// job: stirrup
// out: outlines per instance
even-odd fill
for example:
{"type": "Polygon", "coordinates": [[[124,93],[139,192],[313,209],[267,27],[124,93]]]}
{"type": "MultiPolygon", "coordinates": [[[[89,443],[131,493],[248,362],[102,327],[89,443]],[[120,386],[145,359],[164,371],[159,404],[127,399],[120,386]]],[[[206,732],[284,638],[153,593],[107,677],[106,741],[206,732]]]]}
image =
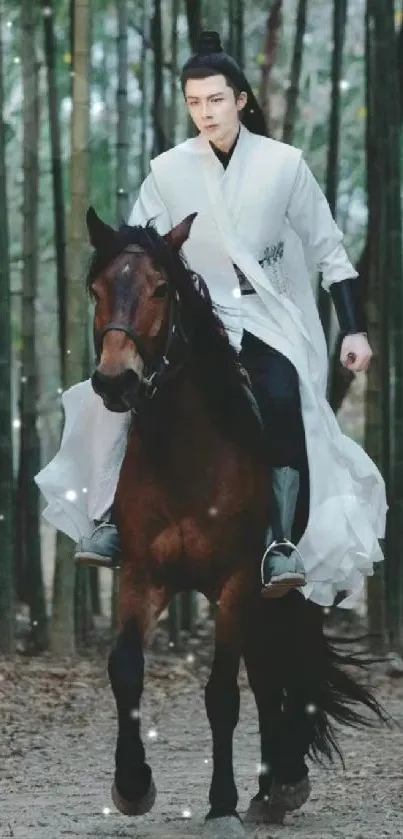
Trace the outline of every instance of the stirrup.
{"type": "Polygon", "coordinates": [[[291,551],[297,553],[300,559],[303,566],[304,566],[302,555],[297,546],[285,537],[279,541],[274,539],[266,549],[263,555],[261,562],[261,582],[263,587],[267,589],[270,585],[270,582],[266,583],[264,579],[264,564],[267,557],[274,547],[286,547],[291,548],[291,551]]]}

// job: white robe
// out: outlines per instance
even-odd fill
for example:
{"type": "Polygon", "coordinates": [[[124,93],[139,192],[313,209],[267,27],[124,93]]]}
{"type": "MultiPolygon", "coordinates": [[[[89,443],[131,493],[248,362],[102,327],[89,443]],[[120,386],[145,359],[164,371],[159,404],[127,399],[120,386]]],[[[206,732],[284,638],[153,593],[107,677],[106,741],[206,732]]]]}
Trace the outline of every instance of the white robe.
{"type": "MultiPolygon", "coordinates": [[[[327,350],[311,286],[308,268],[321,270],[325,289],[332,283],[357,276],[342,245],[342,234],[332,217],[325,198],[298,149],[251,133],[243,127],[226,171],[203,136],[186,141],[154,159],[128,222],[142,225],[152,217],[159,232],[164,233],[192,212],[199,212],[183,249],[191,268],[204,277],[234,345],[239,349],[244,328],[288,357],[298,371],[310,477],[310,510],[307,528],[298,546],[304,559],[308,582],[303,594],[322,606],[331,606],[338,591],[347,589],[350,594],[341,604],[347,608],[354,605],[361,592],[366,576],[373,573],[373,564],[383,558],[378,541],[384,535],[387,506],[383,478],[363,449],[341,433],[336,419],[326,400],[327,350]],[[238,265],[258,294],[241,296],[233,263],[238,265]]],[[[100,518],[112,502],[125,447],[129,415],[110,415],[88,381],[72,387],[63,397],[66,422],[61,448],[53,460],[35,478],[48,501],[45,517],[73,538],[91,533],[93,518],[100,518]],[[83,459],[93,432],[91,457],[83,459]]]]}

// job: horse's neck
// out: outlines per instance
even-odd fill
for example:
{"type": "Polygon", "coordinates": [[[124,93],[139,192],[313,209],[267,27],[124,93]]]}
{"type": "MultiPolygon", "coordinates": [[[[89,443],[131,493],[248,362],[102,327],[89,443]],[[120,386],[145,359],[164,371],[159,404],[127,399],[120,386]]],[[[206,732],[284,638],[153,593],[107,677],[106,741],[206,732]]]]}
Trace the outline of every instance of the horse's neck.
{"type": "MultiPolygon", "coordinates": [[[[191,468],[198,470],[206,461],[213,464],[224,444],[222,436],[217,429],[200,388],[196,384],[190,370],[186,370],[156,395],[154,404],[150,404],[136,436],[136,420],[133,429],[139,446],[153,458],[159,456],[177,472],[181,465],[188,473],[191,468]]],[[[232,456],[236,457],[235,450],[232,456]]]]}

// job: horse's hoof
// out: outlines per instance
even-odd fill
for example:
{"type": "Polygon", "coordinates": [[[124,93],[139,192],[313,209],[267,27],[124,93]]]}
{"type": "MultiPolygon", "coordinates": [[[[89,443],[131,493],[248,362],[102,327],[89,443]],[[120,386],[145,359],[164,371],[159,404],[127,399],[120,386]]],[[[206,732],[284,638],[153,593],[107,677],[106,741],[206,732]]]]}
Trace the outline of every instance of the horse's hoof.
{"type": "Polygon", "coordinates": [[[257,798],[252,799],[244,818],[244,824],[254,825],[283,824],[286,811],[285,807],[279,803],[273,802],[270,796],[266,796],[263,798],[257,798]]]}
{"type": "Polygon", "coordinates": [[[206,819],[203,828],[203,839],[245,839],[246,834],[241,821],[235,816],[227,816],[223,817],[206,819]]]}
{"type": "Polygon", "coordinates": [[[280,784],[274,781],[271,792],[270,799],[272,806],[283,807],[287,813],[300,808],[308,799],[311,791],[308,775],[300,781],[294,784],[280,784]]]}
{"type": "Polygon", "coordinates": [[[141,816],[149,812],[153,808],[156,798],[157,791],[153,779],[151,780],[149,788],[146,794],[139,799],[132,801],[128,801],[122,797],[118,791],[115,783],[113,784],[111,792],[113,802],[118,811],[127,816],[141,816]]]}

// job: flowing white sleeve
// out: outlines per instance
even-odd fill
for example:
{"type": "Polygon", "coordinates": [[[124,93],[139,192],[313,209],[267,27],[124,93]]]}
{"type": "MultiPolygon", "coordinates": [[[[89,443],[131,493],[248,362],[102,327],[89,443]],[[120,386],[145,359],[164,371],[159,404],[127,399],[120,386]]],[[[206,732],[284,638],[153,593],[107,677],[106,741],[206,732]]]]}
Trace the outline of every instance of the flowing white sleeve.
{"type": "Polygon", "coordinates": [[[290,224],[301,240],[303,245],[307,265],[312,270],[319,270],[322,274],[322,285],[327,291],[332,283],[358,276],[346,253],[343,243],[343,235],[333,218],[328,202],[320,187],[303,158],[301,158],[294,183],[290,200],[286,214],[290,224]]]}
{"type": "Polygon", "coordinates": [[[152,219],[159,234],[163,235],[169,231],[173,226],[167,209],[163,201],[158,189],[154,175],[151,171],[142,184],[138,197],[132,209],[128,223],[131,225],[144,225],[152,219]]]}

